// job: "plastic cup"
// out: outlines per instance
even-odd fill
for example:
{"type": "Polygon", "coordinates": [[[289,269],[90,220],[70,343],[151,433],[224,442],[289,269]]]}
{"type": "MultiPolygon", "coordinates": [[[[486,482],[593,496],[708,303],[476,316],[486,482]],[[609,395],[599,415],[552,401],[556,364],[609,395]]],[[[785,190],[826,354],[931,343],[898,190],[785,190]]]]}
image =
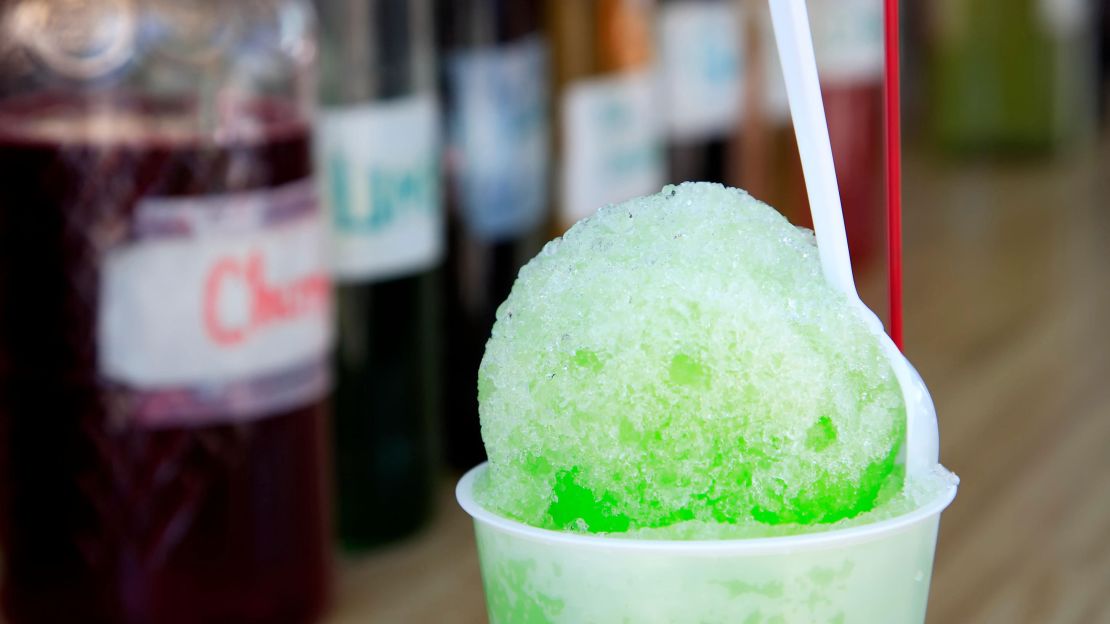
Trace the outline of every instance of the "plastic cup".
{"type": "Polygon", "coordinates": [[[593,536],[539,529],[502,517],[482,507],[472,495],[476,479],[487,469],[484,463],[465,474],[455,490],[459,503],[474,519],[481,570],[491,624],[618,624],[687,623],[786,624],[794,622],[908,624],[924,622],[940,514],[957,494],[955,484],[910,513],[876,523],[825,532],[782,537],[694,541],[640,540],[593,536]]]}

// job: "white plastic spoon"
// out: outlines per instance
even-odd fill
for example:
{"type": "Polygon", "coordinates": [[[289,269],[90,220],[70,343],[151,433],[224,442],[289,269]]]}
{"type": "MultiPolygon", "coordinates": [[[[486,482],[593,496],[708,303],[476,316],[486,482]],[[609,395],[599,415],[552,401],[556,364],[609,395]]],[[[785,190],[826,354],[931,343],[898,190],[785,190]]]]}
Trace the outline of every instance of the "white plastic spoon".
{"type": "Polygon", "coordinates": [[[859,298],[854,282],[831,146],[821,93],[806,4],[806,0],[769,0],[776,41],[785,80],[823,272],[830,283],[857,305],[862,315],[880,337],[881,344],[891,363],[903,391],[907,419],[906,474],[923,474],[934,469],[938,462],[938,434],[935,408],[930,395],[920,376],[885,332],[879,319],[859,298]]]}

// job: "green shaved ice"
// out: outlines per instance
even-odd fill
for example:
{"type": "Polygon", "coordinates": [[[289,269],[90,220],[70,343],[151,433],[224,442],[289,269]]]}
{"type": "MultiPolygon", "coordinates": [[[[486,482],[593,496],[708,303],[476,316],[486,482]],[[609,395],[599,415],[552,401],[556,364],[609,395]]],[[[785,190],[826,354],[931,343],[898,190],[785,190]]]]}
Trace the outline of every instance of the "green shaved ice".
{"type": "Polygon", "coordinates": [[[834,522],[810,525],[788,523],[773,525],[754,523],[729,523],[693,520],[660,527],[645,528],[619,532],[609,532],[614,536],[632,539],[698,540],[746,539],[772,537],[836,530],[865,525],[892,519],[912,512],[942,496],[947,490],[958,482],[956,476],[939,466],[932,471],[906,479],[903,488],[897,489],[896,479],[887,480],[891,490],[882,494],[882,503],[863,513],[834,522]]]}
{"type": "Polygon", "coordinates": [[[604,208],[550,244],[524,268],[498,314],[478,376],[482,432],[491,465],[479,493],[481,503],[503,514],[538,527],[612,533],[705,523],[745,526],[803,526],[851,519],[898,494],[904,475],[899,460],[905,433],[905,411],[898,382],[875,337],[851,303],[824,281],[812,236],[742,191],[705,183],[685,184],[648,197],[604,208]]]}

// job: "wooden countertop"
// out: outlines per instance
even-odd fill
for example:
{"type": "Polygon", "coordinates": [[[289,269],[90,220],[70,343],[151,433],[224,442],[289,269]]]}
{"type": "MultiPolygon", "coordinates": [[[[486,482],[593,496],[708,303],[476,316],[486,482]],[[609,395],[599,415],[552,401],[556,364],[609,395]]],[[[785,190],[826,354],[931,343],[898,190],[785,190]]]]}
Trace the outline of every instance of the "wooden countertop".
{"type": "MultiPolygon", "coordinates": [[[[1100,147],[1053,161],[941,164],[926,158],[910,159],[906,171],[907,352],[932,389],[940,417],[943,462],[963,479],[959,495],[942,521],[929,613],[930,624],[1110,623],[1110,330],[1110,141],[1100,147]]],[[[433,524],[412,540],[365,557],[342,561],[332,623],[467,624],[487,621],[470,521],[454,503],[450,485],[445,482],[440,511],[433,524]]],[[[872,276],[863,291],[874,294],[882,276],[872,276]]]]}

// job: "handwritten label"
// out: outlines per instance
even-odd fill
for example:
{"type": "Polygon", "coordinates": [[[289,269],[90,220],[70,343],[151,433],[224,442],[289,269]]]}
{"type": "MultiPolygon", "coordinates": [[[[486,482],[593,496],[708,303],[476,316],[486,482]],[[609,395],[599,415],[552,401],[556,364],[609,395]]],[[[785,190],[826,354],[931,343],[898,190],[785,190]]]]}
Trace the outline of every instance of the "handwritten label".
{"type": "Polygon", "coordinates": [[[327,389],[323,362],[331,342],[331,301],[324,247],[324,226],[316,202],[313,182],[306,180],[279,188],[215,196],[145,199],[138,204],[133,222],[134,238],[106,253],[102,265],[98,322],[100,371],[109,381],[134,389],[138,418],[146,425],[197,424],[213,420],[256,417],[316,399],[327,389]],[[275,379],[282,380],[278,392],[270,387],[275,379]]]}
{"type": "Polygon", "coordinates": [[[551,140],[549,127],[548,52],[546,43],[540,36],[529,36],[504,45],[456,53],[447,59],[447,74],[450,87],[449,124],[449,161],[458,191],[461,216],[470,233],[481,239],[495,241],[518,236],[541,225],[548,205],[551,140]]]}
{"type": "Polygon", "coordinates": [[[665,176],[662,144],[663,121],[658,114],[658,98],[654,72],[645,70],[583,81],[569,86],[563,98],[562,125],[564,154],[560,185],[561,195],[560,215],[563,222],[570,223],[587,216],[603,206],[660,190],[665,176]]]}
{"type": "Polygon", "coordinates": [[[331,262],[335,277],[340,281],[376,281],[420,272],[436,264],[443,254],[443,220],[438,161],[439,140],[436,102],[429,93],[404,98],[349,107],[328,109],[321,115],[316,144],[317,161],[322,169],[322,196],[331,218],[331,262]]]}
{"type": "Polygon", "coordinates": [[[695,140],[721,136],[729,133],[738,121],[741,105],[744,59],[741,14],[738,4],[731,2],[706,2],[696,1],[663,4],[660,17],[661,53],[666,87],[668,134],[680,140],[695,140]]]}

